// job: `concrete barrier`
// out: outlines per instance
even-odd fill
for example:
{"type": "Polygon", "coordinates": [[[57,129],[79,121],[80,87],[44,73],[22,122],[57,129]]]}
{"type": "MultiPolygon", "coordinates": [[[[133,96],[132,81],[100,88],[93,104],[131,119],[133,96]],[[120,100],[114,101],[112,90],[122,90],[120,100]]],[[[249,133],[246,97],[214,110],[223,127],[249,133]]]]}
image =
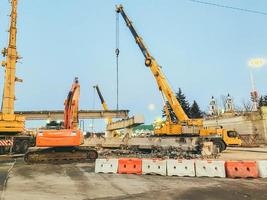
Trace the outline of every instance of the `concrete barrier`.
{"type": "Polygon", "coordinates": [[[257,165],[259,173],[259,177],[263,178],[267,178],[267,160],[259,160],[258,162],[257,160],[257,165]]]}
{"type": "Polygon", "coordinates": [[[142,159],[136,158],[120,158],[118,162],[118,173],[121,174],[142,174],[142,159]]]}
{"type": "Polygon", "coordinates": [[[195,162],[196,176],[199,177],[226,177],[225,168],[225,161],[211,160],[196,160],[195,162]]]}
{"type": "Polygon", "coordinates": [[[194,160],[190,160],[180,159],[177,160],[173,159],[168,159],[167,162],[167,175],[170,176],[189,176],[194,177],[195,175],[195,173],[194,160]]]}
{"type": "Polygon", "coordinates": [[[118,167],[118,159],[96,159],[95,164],[95,173],[117,173],[118,167]]]}
{"type": "Polygon", "coordinates": [[[225,166],[227,177],[232,178],[258,178],[259,176],[259,174],[256,161],[226,161],[225,164],[225,166]]]}
{"type": "Polygon", "coordinates": [[[154,174],[166,176],[166,160],[156,159],[142,159],[142,174],[154,174]]]}

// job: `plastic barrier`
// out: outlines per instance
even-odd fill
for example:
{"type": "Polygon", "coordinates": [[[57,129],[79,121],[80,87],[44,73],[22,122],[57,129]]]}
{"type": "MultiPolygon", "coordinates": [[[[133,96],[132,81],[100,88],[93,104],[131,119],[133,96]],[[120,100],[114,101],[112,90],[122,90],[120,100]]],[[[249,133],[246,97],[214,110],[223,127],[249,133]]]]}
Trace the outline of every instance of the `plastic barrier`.
{"type": "Polygon", "coordinates": [[[199,177],[226,177],[225,168],[225,161],[211,160],[196,160],[195,162],[196,176],[199,177]]]}
{"type": "Polygon", "coordinates": [[[120,158],[118,162],[118,173],[121,174],[142,174],[142,161],[141,159],[133,158],[120,158]]]}
{"type": "Polygon", "coordinates": [[[261,160],[257,161],[257,164],[259,173],[259,177],[263,178],[267,178],[267,160],[261,160]]]}
{"type": "Polygon", "coordinates": [[[177,159],[179,160],[172,159],[168,159],[167,162],[167,175],[170,176],[195,176],[195,173],[194,160],[185,160],[177,159]]]}
{"type": "Polygon", "coordinates": [[[118,167],[118,159],[96,159],[95,164],[95,173],[117,173],[118,167]]]}
{"type": "Polygon", "coordinates": [[[254,161],[226,161],[225,165],[227,177],[232,178],[257,178],[259,175],[257,167],[257,163],[254,161]]]}
{"type": "Polygon", "coordinates": [[[154,159],[142,159],[142,174],[151,174],[164,175],[165,177],[166,173],[166,160],[154,159]]]}

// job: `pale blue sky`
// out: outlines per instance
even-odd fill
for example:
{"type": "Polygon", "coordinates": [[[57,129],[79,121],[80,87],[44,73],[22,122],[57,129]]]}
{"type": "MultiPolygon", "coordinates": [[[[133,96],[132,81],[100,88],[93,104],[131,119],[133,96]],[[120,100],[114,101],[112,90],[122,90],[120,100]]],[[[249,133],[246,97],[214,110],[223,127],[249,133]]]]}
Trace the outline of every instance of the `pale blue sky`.
{"type": "MultiPolygon", "coordinates": [[[[243,99],[248,99],[250,90],[249,72],[246,62],[253,57],[267,57],[267,16],[242,12],[199,4],[186,0],[137,0],[133,1],[83,0],[20,0],[18,14],[18,38],[17,49],[23,58],[22,63],[17,65],[17,76],[24,79],[24,84],[17,84],[16,91],[17,100],[16,105],[16,110],[63,109],[63,102],[75,76],[79,77],[81,85],[81,94],[80,109],[93,109],[93,85],[98,83],[110,108],[116,108],[116,102],[115,39],[115,5],[122,2],[126,11],[158,63],[163,66],[163,70],[174,89],[181,87],[190,101],[197,100],[203,110],[206,110],[211,96],[213,95],[219,99],[220,95],[229,93],[234,96],[235,104],[242,104],[243,99]]],[[[151,73],[144,65],[144,59],[125,24],[120,16],[120,109],[130,109],[132,114],[144,114],[148,124],[161,114],[162,102],[157,86],[151,73]],[[156,105],[155,111],[149,111],[147,107],[151,103],[156,105]]],[[[206,0],[210,2],[267,12],[267,1],[263,0],[206,0]]],[[[9,18],[6,16],[9,12],[9,5],[8,0],[0,0],[0,46],[6,46],[7,42],[9,18]]],[[[263,75],[267,73],[267,66],[254,71],[257,87],[260,93],[267,94],[267,78],[263,75]]],[[[2,94],[3,76],[3,70],[0,71],[1,83],[0,91],[2,94]]],[[[96,98],[95,108],[100,110],[101,106],[96,98]]]]}

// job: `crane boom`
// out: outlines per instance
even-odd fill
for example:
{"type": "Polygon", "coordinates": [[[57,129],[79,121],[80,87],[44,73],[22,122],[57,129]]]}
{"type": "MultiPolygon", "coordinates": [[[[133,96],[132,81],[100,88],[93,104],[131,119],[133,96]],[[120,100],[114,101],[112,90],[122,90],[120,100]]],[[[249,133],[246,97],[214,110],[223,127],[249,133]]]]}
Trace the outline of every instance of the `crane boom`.
{"type": "Polygon", "coordinates": [[[2,52],[3,56],[6,57],[6,61],[2,61],[2,66],[5,67],[5,77],[3,94],[2,107],[2,113],[5,114],[14,114],[15,89],[15,81],[21,81],[15,76],[16,70],[16,63],[19,58],[16,47],[16,36],[17,30],[16,26],[17,22],[17,5],[18,1],[16,0],[12,0],[11,2],[12,8],[10,17],[11,19],[10,27],[9,32],[9,41],[8,48],[4,48],[2,52]]]}
{"type": "Polygon", "coordinates": [[[124,11],[123,6],[119,4],[116,8],[116,12],[121,14],[132,34],[141,51],[145,58],[145,65],[150,68],[150,69],[156,80],[160,91],[162,92],[169,103],[175,114],[180,123],[186,123],[187,125],[198,126],[202,126],[203,122],[202,123],[202,119],[190,119],[184,111],[177,99],[161,69],[161,68],[155,59],[152,57],[144,43],[142,39],[138,34],[135,29],[132,22],[131,21],[124,11]]]}
{"type": "MultiPolygon", "coordinates": [[[[95,85],[94,87],[96,90],[101,102],[102,106],[105,111],[108,111],[108,107],[100,90],[98,85],[95,85]]],[[[112,118],[107,118],[108,123],[111,123],[112,122],[112,118]]]]}

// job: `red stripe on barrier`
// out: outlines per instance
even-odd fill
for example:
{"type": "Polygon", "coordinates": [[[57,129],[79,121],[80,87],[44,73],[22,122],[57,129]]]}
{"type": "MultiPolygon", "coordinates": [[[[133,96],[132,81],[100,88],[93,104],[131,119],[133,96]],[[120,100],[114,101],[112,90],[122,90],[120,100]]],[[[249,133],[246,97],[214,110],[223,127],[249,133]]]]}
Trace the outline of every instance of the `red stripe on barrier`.
{"type": "Polygon", "coordinates": [[[13,141],[11,140],[0,140],[0,146],[13,146],[13,141]]]}

